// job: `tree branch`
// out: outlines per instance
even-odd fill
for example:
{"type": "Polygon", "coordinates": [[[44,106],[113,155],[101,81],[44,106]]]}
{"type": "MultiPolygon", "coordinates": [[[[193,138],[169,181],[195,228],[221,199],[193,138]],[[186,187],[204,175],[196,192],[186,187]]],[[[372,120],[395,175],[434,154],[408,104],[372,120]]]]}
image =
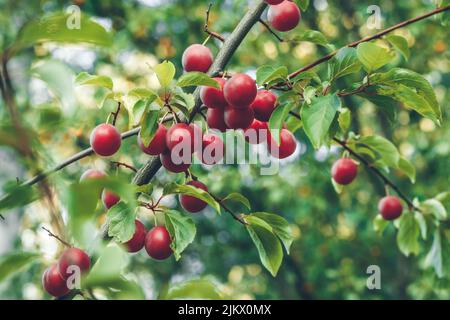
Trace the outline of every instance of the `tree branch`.
{"type": "MultiPolygon", "coordinates": [[[[395,30],[409,25],[427,18],[432,16],[446,11],[450,9],[450,5],[449,5],[439,8],[427,13],[414,18],[403,21],[374,35],[370,36],[351,43],[342,48],[349,47],[356,47],[358,44],[380,38],[385,35],[395,30]]],[[[310,64],[307,65],[290,74],[287,79],[290,79],[298,75],[303,72],[311,69],[320,64],[329,60],[336,55],[339,50],[338,49],[319,59],[310,64]]]]}
{"type": "MultiPolygon", "coordinates": [[[[384,182],[384,184],[390,186],[399,196],[401,198],[408,204],[409,209],[413,209],[420,212],[420,209],[415,206],[412,202],[394,182],[393,182],[377,168],[375,167],[368,161],[363,157],[349,147],[345,141],[341,140],[336,137],[333,137],[333,140],[346,150],[357,159],[361,162],[384,182]]],[[[290,111],[290,114],[300,120],[301,120],[301,116],[296,112],[290,111]]]]}
{"type": "Polygon", "coordinates": [[[260,19],[259,18],[259,22],[274,36],[279,42],[284,42],[284,39],[282,38],[274,31],[272,29],[264,20],[260,19]]]}

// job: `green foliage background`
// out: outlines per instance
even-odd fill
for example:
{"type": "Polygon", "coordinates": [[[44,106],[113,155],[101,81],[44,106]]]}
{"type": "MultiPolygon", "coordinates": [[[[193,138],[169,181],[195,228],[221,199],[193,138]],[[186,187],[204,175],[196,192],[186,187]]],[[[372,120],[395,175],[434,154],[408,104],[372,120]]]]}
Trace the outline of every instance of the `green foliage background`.
{"type": "MultiPolygon", "coordinates": [[[[390,224],[382,235],[374,231],[373,220],[377,213],[377,199],[384,194],[384,186],[368,172],[361,170],[357,180],[340,195],[336,194],[330,181],[330,166],[339,156],[338,150],[315,152],[302,131],[296,136],[302,145],[300,157],[284,165],[277,176],[260,176],[258,167],[217,166],[210,170],[195,166],[194,173],[218,195],[241,192],[251,201],[253,211],[277,212],[289,221],[295,236],[290,255],[286,256],[277,277],[273,278],[260,264],[257,251],[243,227],[226,215],[216,216],[211,210],[193,217],[197,227],[197,236],[178,263],[173,259],[163,262],[151,261],[144,252],[132,256],[127,271],[144,287],[147,297],[155,298],[172,284],[186,280],[208,277],[218,282],[221,292],[233,298],[280,299],[450,299],[450,263],[444,255],[445,276],[439,279],[431,268],[424,268],[424,258],[432,243],[432,236],[421,242],[420,255],[406,258],[397,248],[395,228],[390,224]],[[368,265],[379,265],[382,271],[382,290],[368,290],[366,286],[368,265]]],[[[65,77],[83,71],[112,77],[119,90],[152,85],[150,66],[165,59],[172,60],[181,76],[181,54],[190,43],[201,43],[205,38],[203,27],[207,2],[198,0],[148,1],[153,6],[147,6],[137,1],[72,1],[80,5],[83,13],[109,23],[114,32],[112,46],[105,48],[89,47],[95,58],[85,71],[82,55],[70,57],[73,47],[39,44],[21,51],[10,63],[19,111],[33,138],[33,147],[39,156],[34,164],[14,156],[23,174],[22,180],[31,175],[30,168],[48,169],[68,156],[89,146],[89,130],[105,119],[114,107],[97,108],[103,97],[102,90],[88,87],[74,88],[59,87],[63,95],[51,95],[43,100],[32,94],[36,87],[36,78],[47,79],[61,85],[65,77]],[[46,62],[47,66],[40,72],[39,67],[46,62]]],[[[344,104],[353,112],[352,129],[364,135],[377,134],[388,137],[417,169],[417,181],[414,185],[404,176],[392,171],[391,175],[402,189],[421,200],[431,198],[444,191],[450,191],[450,148],[449,95],[450,71],[447,29],[432,18],[397,31],[408,39],[411,54],[409,62],[399,55],[391,66],[406,67],[426,76],[433,85],[442,108],[444,121],[441,127],[401,107],[393,124],[373,105],[357,97],[344,98],[344,104]]],[[[38,260],[21,272],[0,281],[0,298],[47,298],[40,286],[41,271],[55,258],[48,246],[49,241],[39,229],[41,223],[50,224],[45,204],[36,203],[19,210],[20,223],[13,245],[15,249],[43,253],[38,260]],[[36,241],[26,241],[25,236],[36,241]]],[[[253,71],[263,64],[284,65],[294,70],[327,53],[328,49],[305,41],[298,44],[279,43],[260,25],[256,25],[227,66],[232,71],[253,71]]],[[[310,29],[320,30],[337,48],[375,32],[366,28],[367,8],[373,1],[342,1],[312,1],[294,34],[310,29]],[[324,11],[317,10],[312,2],[328,3],[324,11]]],[[[13,43],[21,26],[28,21],[52,12],[59,12],[73,2],[69,1],[0,1],[0,47],[2,51],[13,43]]],[[[434,9],[432,1],[386,1],[376,1],[382,10],[383,28],[434,9]]],[[[252,0],[215,1],[211,17],[211,28],[225,35],[232,30],[252,0]]],[[[73,165],[49,179],[58,196],[89,167],[108,168],[108,162],[91,157],[73,165]]],[[[12,132],[9,113],[1,100],[0,105],[0,150],[14,155],[18,154],[7,142],[12,132]]],[[[135,138],[124,141],[118,160],[140,167],[148,159],[139,152],[135,138]]],[[[4,186],[16,177],[0,168],[0,180],[4,186]]],[[[161,171],[155,179],[162,185],[174,177],[161,171]]],[[[448,254],[450,234],[448,227],[443,240],[443,254],[448,254]]],[[[199,286],[194,289],[188,287],[183,290],[204,291],[213,298],[210,288],[199,286]]],[[[339,80],[339,87],[344,88],[352,83],[351,77],[339,80]]],[[[132,172],[121,170],[119,175],[129,182],[132,172]]],[[[142,217],[148,227],[152,225],[152,216],[142,217]]],[[[126,114],[118,124],[126,131],[126,114]]],[[[316,69],[320,75],[326,75],[327,69],[323,66],[316,69]]],[[[216,54],[218,46],[211,40],[209,46],[216,54]]],[[[98,224],[104,219],[99,211],[98,224]]],[[[450,209],[449,201],[443,205],[450,209]]]]}

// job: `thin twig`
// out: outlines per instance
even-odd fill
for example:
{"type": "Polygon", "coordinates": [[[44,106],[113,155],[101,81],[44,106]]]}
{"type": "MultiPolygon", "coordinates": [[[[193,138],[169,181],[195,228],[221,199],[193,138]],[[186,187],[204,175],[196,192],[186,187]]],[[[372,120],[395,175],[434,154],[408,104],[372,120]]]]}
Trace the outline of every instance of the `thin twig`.
{"type": "Polygon", "coordinates": [[[209,192],[208,192],[214,199],[215,201],[219,203],[219,205],[237,221],[242,224],[244,225],[248,225],[248,223],[240,216],[235,213],[224,204],[222,199],[221,199],[214,195],[209,192]]]}
{"type": "Polygon", "coordinates": [[[134,167],[133,166],[122,162],[116,161],[111,161],[112,164],[116,165],[117,168],[124,167],[131,170],[136,173],[138,170],[134,167]]]}
{"type": "Polygon", "coordinates": [[[66,246],[68,247],[72,247],[72,245],[67,242],[60,237],[56,235],[48,229],[46,227],[42,226],[42,229],[45,230],[48,234],[50,236],[56,239],[62,243],[66,246]]]}
{"type": "Polygon", "coordinates": [[[116,124],[117,119],[121,109],[121,102],[118,102],[117,108],[115,112],[111,112],[112,117],[113,115],[112,125],[115,126],[116,124]]]}
{"type": "Polygon", "coordinates": [[[204,27],[204,32],[205,32],[209,35],[221,41],[221,42],[225,42],[225,38],[221,35],[219,33],[215,32],[209,30],[209,17],[212,6],[212,3],[210,3],[206,12],[206,17],[204,27]]]}
{"type": "Polygon", "coordinates": [[[272,29],[264,20],[260,19],[259,18],[259,22],[274,36],[279,42],[284,42],[284,39],[282,38],[274,31],[272,29]]]}

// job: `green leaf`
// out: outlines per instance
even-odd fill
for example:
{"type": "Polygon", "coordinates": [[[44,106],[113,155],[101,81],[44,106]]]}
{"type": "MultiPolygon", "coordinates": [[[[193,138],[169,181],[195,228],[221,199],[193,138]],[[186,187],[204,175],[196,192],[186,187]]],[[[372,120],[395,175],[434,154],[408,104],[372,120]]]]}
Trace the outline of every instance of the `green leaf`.
{"type": "Polygon", "coordinates": [[[308,0],[300,0],[296,1],[296,2],[301,10],[304,11],[306,11],[309,5],[310,1],[308,0]]]}
{"type": "Polygon", "coordinates": [[[421,75],[411,70],[399,68],[395,68],[385,73],[378,73],[371,76],[371,80],[373,84],[380,84],[384,89],[380,89],[380,94],[384,94],[392,97],[425,116],[434,119],[442,120],[442,113],[433,88],[429,82],[421,75]]]}
{"type": "Polygon", "coordinates": [[[205,202],[209,205],[214,209],[220,214],[220,206],[218,202],[207,192],[199,188],[189,185],[182,185],[175,183],[169,183],[164,187],[163,192],[164,195],[173,194],[182,194],[194,197],[201,200],[205,202]]]}
{"type": "Polygon", "coordinates": [[[137,193],[141,193],[149,195],[153,194],[152,193],[154,188],[152,183],[147,183],[149,184],[139,185],[141,186],[136,186],[135,192],[137,193]]]}
{"type": "Polygon", "coordinates": [[[161,110],[156,104],[152,103],[151,98],[147,101],[147,105],[144,112],[145,112],[141,119],[141,125],[140,136],[144,145],[148,146],[153,139],[154,135],[155,135],[159,125],[158,122],[161,110]]]}
{"type": "Polygon", "coordinates": [[[23,185],[18,185],[20,186],[15,186],[9,190],[8,190],[6,194],[1,197],[0,202],[0,212],[4,211],[8,212],[9,209],[25,206],[39,198],[39,196],[35,190],[31,186],[23,185]]]}
{"type": "Polygon", "coordinates": [[[426,214],[431,214],[435,216],[437,220],[443,221],[447,219],[447,212],[445,208],[441,202],[439,200],[435,199],[429,199],[420,204],[420,206],[421,210],[426,214]]]}
{"type": "Polygon", "coordinates": [[[18,251],[14,251],[3,255],[0,258],[0,283],[4,281],[15,274],[22,272],[34,262],[42,256],[38,253],[18,251]]]}
{"type": "Polygon", "coordinates": [[[324,34],[319,31],[313,30],[308,30],[299,35],[296,35],[291,41],[299,42],[304,41],[311,42],[328,48],[332,48],[324,34]]]}
{"type": "Polygon", "coordinates": [[[357,142],[357,146],[356,150],[358,153],[362,153],[370,155],[375,154],[374,162],[382,166],[386,166],[394,168],[397,168],[400,160],[400,155],[396,147],[393,143],[386,139],[380,136],[366,136],[360,138],[357,142]]]}
{"type": "Polygon", "coordinates": [[[196,299],[203,299],[220,300],[225,299],[225,294],[218,289],[218,285],[214,282],[210,280],[205,278],[196,279],[185,281],[181,283],[175,284],[170,287],[167,292],[159,296],[158,299],[162,300],[189,299],[189,300],[196,299]]]}
{"type": "Polygon", "coordinates": [[[426,256],[425,261],[425,266],[432,267],[433,267],[438,277],[441,278],[444,276],[443,265],[442,253],[441,236],[439,230],[440,229],[437,229],[434,234],[434,239],[431,247],[430,250],[426,256]]]}
{"type": "Polygon", "coordinates": [[[82,285],[84,288],[94,288],[99,287],[107,290],[112,299],[123,300],[137,300],[144,299],[145,297],[143,290],[135,281],[126,279],[123,275],[129,263],[129,254],[124,251],[122,247],[114,243],[111,243],[102,249],[97,260],[82,285]]]}
{"type": "Polygon", "coordinates": [[[400,157],[399,160],[398,165],[398,169],[407,175],[411,182],[414,183],[415,183],[416,176],[416,172],[415,168],[410,161],[403,157],[400,157]]]}
{"type": "Polygon", "coordinates": [[[296,117],[289,117],[287,121],[286,122],[286,126],[289,131],[294,134],[297,131],[303,126],[302,121],[296,117]]]}
{"type": "Polygon", "coordinates": [[[264,212],[255,212],[250,215],[258,218],[266,222],[272,228],[272,232],[280,239],[283,244],[285,248],[287,253],[289,254],[291,245],[293,241],[292,233],[288,222],[282,217],[278,215],[264,212]]]}
{"type": "Polygon", "coordinates": [[[107,76],[103,76],[91,75],[89,73],[85,72],[80,72],[75,79],[75,84],[78,85],[93,85],[105,88],[111,90],[113,90],[113,83],[111,78],[107,76]]]}
{"type": "Polygon", "coordinates": [[[223,201],[221,202],[230,201],[235,201],[239,202],[249,209],[249,210],[251,209],[251,205],[249,200],[246,197],[239,193],[231,193],[221,200],[223,201]]]}
{"type": "Polygon", "coordinates": [[[413,214],[406,213],[402,215],[399,224],[399,228],[397,236],[397,243],[400,250],[405,256],[409,256],[411,254],[418,255],[420,247],[418,239],[420,234],[420,230],[419,225],[413,214]]]}
{"type": "Polygon", "coordinates": [[[36,20],[26,23],[20,31],[14,46],[15,49],[21,49],[38,43],[51,41],[52,42],[75,43],[86,43],[103,46],[110,46],[112,43],[112,34],[106,31],[101,25],[84,15],[81,15],[80,24],[80,28],[68,28],[68,22],[72,19],[70,15],[59,13],[48,15],[36,20]]]}
{"type": "Polygon", "coordinates": [[[335,80],[339,78],[350,74],[359,72],[361,69],[361,64],[358,59],[356,49],[352,48],[341,48],[337,53],[332,59],[328,65],[328,70],[330,82],[335,80]]]}
{"type": "Polygon", "coordinates": [[[331,178],[331,181],[334,189],[337,194],[341,194],[344,189],[344,186],[340,184],[336,183],[336,181],[335,180],[331,178]]]}
{"type": "Polygon", "coordinates": [[[341,107],[341,102],[336,93],[325,96],[317,97],[313,99],[311,105],[309,106],[304,105],[301,111],[301,116],[304,130],[314,147],[317,149],[324,144],[326,138],[329,130],[337,111],[341,107]]]}
{"type": "Polygon", "coordinates": [[[427,224],[425,219],[422,213],[415,211],[414,214],[414,216],[419,226],[421,236],[423,240],[426,240],[427,236],[427,224]]]}
{"type": "Polygon", "coordinates": [[[342,132],[346,133],[350,127],[351,121],[351,111],[347,108],[341,108],[339,111],[338,122],[342,132]]]}
{"type": "Polygon", "coordinates": [[[286,79],[288,75],[288,71],[287,67],[283,66],[276,68],[272,66],[266,65],[259,67],[256,72],[256,80],[257,84],[261,86],[265,84],[267,84],[273,81],[277,80],[277,81],[286,79]]]}
{"type": "Polygon", "coordinates": [[[408,60],[410,56],[410,52],[408,44],[408,42],[403,36],[395,35],[387,35],[385,39],[403,55],[406,60],[408,60]]]}
{"type": "Polygon", "coordinates": [[[154,69],[161,86],[164,87],[168,87],[171,83],[174,78],[176,70],[174,64],[168,61],[165,61],[155,66],[154,69]]]}
{"type": "Polygon", "coordinates": [[[367,88],[364,93],[359,93],[358,96],[366,99],[375,105],[380,108],[383,113],[391,123],[394,123],[397,117],[397,108],[400,104],[399,102],[392,98],[388,96],[379,95],[377,91],[380,88],[376,86],[372,86],[367,88]]]}
{"type": "Polygon", "coordinates": [[[196,233],[196,227],[194,222],[190,216],[186,215],[174,210],[168,210],[164,212],[165,220],[165,224],[167,229],[171,236],[172,240],[171,247],[174,253],[174,255],[177,261],[181,258],[181,253],[186,249],[188,245],[194,241],[196,233]]]}
{"type": "Polygon", "coordinates": [[[294,105],[293,103],[287,103],[289,104],[279,106],[273,111],[271,116],[269,120],[269,128],[271,136],[278,145],[280,144],[280,133],[283,124],[290,111],[294,105]]]}
{"type": "Polygon", "coordinates": [[[247,223],[246,228],[249,233],[251,238],[255,245],[258,251],[260,259],[264,267],[275,277],[278,271],[282,261],[283,257],[283,251],[279,240],[273,232],[271,227],[264,221],[257,217],[251,216],[247,216],[246,219],[247,223]]]}
{"type": "Polygon", "coordinates": [[[213,87],[219,89],[220,89],[220,86],[218,82],[210,77],[210,76],[204,73],[200,72],[189,72],[184,74],[178,79],[177,86],[181,87],[194,86],[204,86],[213,87]]]}
{"type": "Polygon", "coordinates": [[[386,220],[379,214],[374,218],[373,223],[374,231],[380,235],[382,235],[383,232],[389,224],[389,221],[386,220]]]}
{"type": "Polygon", "coordinates": [[[77,99],[74,90],[73,79],[75,75],[73,71],[65,64],[56,60],[45,60],[37,63],[32,66],[31,71],[32,76],[37,78],[45,82],[50,90],[61,104],[64,111],[68,113],[72,114],[76,111],[77,99]]]}
{"type": "Polygon", "coordinates": [[[133,237],[135,230],[135,225],[136,213],[127,205],[121,201],[109,209],[107,213],[108,221],[108,235],[113,238],[116,242],[120,243],[124,243],[128,241],[133,237]]]}
{"type": "Polygon", "coordinates": [[[366,71],[370,73],[382,67],[392,61],[395,55],[387,49],[379,46],[373,43],[366,42],[364,43],[360,43],[357,47],[357,56],[360,61],[363,65],[366,71]]]}
{"type": "Polygon", "coordinates": [[[158,97],[157,93],[156,93],[153,91],[146,88],[136,88],[134,89],[133,89],[128,92],[128,96],[133,96],[139,99],[149,99],[154,97],[155,99],[151,100],[153,101],[157,99],[158,97]]]}
{"type": "Polygon", "coordinates": [[[122,202],[126,203],[133,211],[137,207],[133,185],[126,183],[115,177],[105,177],[96,179],[88,179],[81,182],[72,184],[67,188],[66,195],[64,200],[67,205],[69,220],[69,226],[71,233],[75,240],[86,246],[92,238],[92,230],[88,230],[89,222],[93,223],[98,202],[103,189],[107,189],[115,193],[120,196],[122,202]]]}

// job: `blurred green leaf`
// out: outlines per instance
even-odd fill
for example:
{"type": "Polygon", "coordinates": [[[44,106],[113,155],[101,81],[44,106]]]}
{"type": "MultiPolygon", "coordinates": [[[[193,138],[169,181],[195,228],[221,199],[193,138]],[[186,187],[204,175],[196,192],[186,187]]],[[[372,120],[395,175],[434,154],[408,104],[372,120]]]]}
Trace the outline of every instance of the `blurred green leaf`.
{"type": "Polygon", "coordinates": [[[443,265],[442,252],[441,237],[439,229],[437,229],[434,234],[434,237],[432,245],[429,252],[427,254],[425,258],[425,265],[429,267],[433,267],[438,277],[441,278],[444,276],[443,265]]]}
{"type": "Polygon", "coordinates": [[[358,153],[362,153],[370,155],[372,153],[367,153],[366,150],[368,149],[374,152],[375,154],[374,162],[380,165],[384,166],[388,166],[393,168],[397,168],[399,164],[400,159],[400,155],[395,145],[387,139],[380,136],[374,136],[369,136],[361,137],[357,142],[357,146],[356,150],[358,153]]]}
{"type": "Polygon", "coordinates": [[[347,108],[342,108],[339,110],[339,114],[338,121],[339,125],[343,133],[345,133],[349,130],[351,123],[351,111],[347,108]]]}
{"type": "Polygon", "coordinates": [[[294,36],[291,40],[291,41],[298,42],[304,41],[311,42],[315,44],[323,46],[327,48],[333,49],[333,47],[328,41],[324,34],[319,31],[315,30],[307,30],[299,34],[294,36]]]}
{"type": "Polygon", "coordinates": [[[0,282],[4,282],[3,281],[17,273],[22,272],[27,268],[34,262],[39,259],[41,255],[38,253],[20,251],[15,251],[5,254],[0,257],[0,282]]]}
{"type": "Polygon", "coordinates": [[[111,78],[107,76],[104,76],[92,75],[86,72],[81,72],[76,76],[75,80],[75,84],[78,85],[93,85],[105,88],[111,90],[113,90],[113,82],[111,78]]]}
{"type": "Polygon", "coordinates": [[[10,209],[25,206],[34,201],[38,199],[39,197],[38,193],[34,190],[32,186],[23,185],[19,185],[14,187],[7,191],[7,193],[0,198],[0,212],[5,211],[6,213],[10,209]]]}
{"type": "Polygon", "coordinates": [[[428,199],[421,203],[420,205],[421,211],[422,209],[424,213],[434,215],[437,220],[443,221],[447,219],[447,212],[445,208],[441,202],[436,199],[428,199]]]}
{"type": "Polygon", "coordinates": [[[31,72],[32,76],[37,78],[45,82],[50,90],[56,97],[61,104],[65,112],[72,114],[76,111],[77,101],[74,90],[73,80],[75,76],[74,72],[65,64],[56,60],[44,60],[32,65],[31,72]]]}
{"type": "Polygon", "coordinates": [[[287,67],[283,66],[277,68],[272,66],[266,65],[259,67],[256,72],[256,80],[257,84],[261,86],[269,83],[276,80],[277,81],[284,80],[286,79],[288,75],[288,71],[287,67]]]}
{"type": "Polygon", "coordinates": [[[159,296],[159,299],[163,300],[196,299],[201,299],[220,300],[225,299],[225,294],[219,290],[217,284],[212,281],[205,278],[199,279],[194,279],[175,284],[170,287],[167,292],[159,296]]]}
{"type": "Polygon", "coordinates": [[[412,183],[415,183],[416,176],[416,172],[415,168],[411,162],[405,158],[400,156],[398,164],[398,169],[400,170],[407,175],[412,183]]]}
{"type": "Polygon", "coordinates": [[[85,43],[103,46],[110,46],[112,43],[112,34],[106,31],[101,25],[84,15],[80,15],[80,28],[69,28],[68,23],[71,18],[70,15],[62,13],[54,13],[33,21],[26,23],[20,31],[18,36],[14,45],[14,49],[21,49],[38,43],[51,41],[52,42],[75,43],[85,43]]]}

